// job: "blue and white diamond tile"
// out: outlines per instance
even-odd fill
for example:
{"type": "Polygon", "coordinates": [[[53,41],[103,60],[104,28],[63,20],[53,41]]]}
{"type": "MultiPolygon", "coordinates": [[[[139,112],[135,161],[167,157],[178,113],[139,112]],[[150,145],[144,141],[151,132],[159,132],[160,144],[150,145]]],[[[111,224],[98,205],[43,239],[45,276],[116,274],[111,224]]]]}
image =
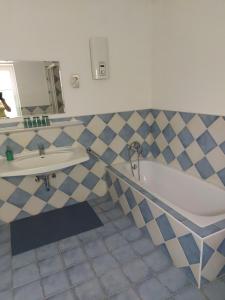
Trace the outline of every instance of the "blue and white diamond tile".
{"type": "Polygon", "coordinates": [[[203,251],[202,266],[202,276],[204,280],[212,281],[213,280],[222,275],[223,275],[223,270],[225,266],[225,230],[223,230],[215,234],[210,236],[204,239],[203,251]]]}
{"type": "Polygon", "coordinates": [[[69,176],[68,176],[63,183],[59,186],[59,190],[70,196],[74,193],[75,189],[78,187],[79,183],[78,183],[69,176]]]}
{"type": "Polygon", "coordinates": [[[126,123],[119,133],[120,137],[126,141],[127,142],[128,142],[135,132],[135,131],[131,126],[126,123]]]}
{"type": "Polygon", "coordinates": [[[138,205],[141,212],[141,214],[145,222],[146,223],[147,223],[154,219],[154,218],[151,211],[150,207],[147,200],[146,199],[142,199],[144,200],[138,205]]]}
{"type": "Polygon", "coordinates": [[[164,136],[168,143],[169,143],[173,140],[176,135],[173,129],[169,123],[163,130],[162,132],[164,136]]]}
{"type": "Polygon", "coordinates": [[[194,141],[194,139],[192,135],[186,126],[178,135],[179,138],[181,142],[185,149],[186,148],[194,141]]]}
{"type": "Polygon", "coordinates": [[[74,142],[74,139],[69,136],[68,134],[63,131],[58,136],[53,143],[53,145],[57,147],[72,146],[74,142]]]}
{"type": "Polygon", "coordinates": [[[128,204],[131,210],[132,209],[137,205],[135,198],[131,189],[129,188],[128,188],[125,193],[125,196],[127,200],[128,204]]]}
{"type": "Polygon", "coordinates": [[[216,147],[217,145],[215,141],[208,131],[207,129],[204,133],[197,138],[197,141],[200,147],[205,155],[216,147]]]}
{"type": "Polygon", "coordinates": [[[116,133],[108,126],[106,126],[99,136],[99,137],[104,143],[108,145],[111,144],[116,135],[116,133]]]}

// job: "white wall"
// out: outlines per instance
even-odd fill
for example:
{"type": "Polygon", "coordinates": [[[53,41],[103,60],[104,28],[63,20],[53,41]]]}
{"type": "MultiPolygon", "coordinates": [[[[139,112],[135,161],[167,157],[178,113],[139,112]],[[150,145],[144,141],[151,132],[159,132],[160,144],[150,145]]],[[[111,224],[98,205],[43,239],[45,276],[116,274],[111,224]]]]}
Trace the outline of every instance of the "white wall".
{"type": "Polygon", "coordinates": [[[14,67],[17,84],[20,99],[21,107],[49,105],[49,98],[48,89],[45,71],[44,64],[43,62],[21,62],[17,62],[13,63],[14,67]]]}
{"type": "Polygon", "coordinates": [[[152,95],[153,107],[156,108],[225,115],[225,0],[152,0],[153,30],[152,69],[153,77],[152,84],[153,88],[152,95]]]}
{"type": "Polygon", "coordinates": [[[40,0],[0,0],[1,13],[0,26],[1,45],[0,50],[0,60],[10,59],[31,60],[59,60],[61,64],[64,96],[66,103],[66,111],[75,115],[110,112],[145,108],[149,107],[149,100],[151,91],[150,76],[150,29],[148,25],[150,7],[148,0],[40,0]],[[100,81],[92,81],[89,52],[89,38],[93,36],[107,36],[109,41],[110,63],[110,80],[100,81]],[[70,75],[80,73],[80,89],[73,89],[70,84],[70,75]]]}

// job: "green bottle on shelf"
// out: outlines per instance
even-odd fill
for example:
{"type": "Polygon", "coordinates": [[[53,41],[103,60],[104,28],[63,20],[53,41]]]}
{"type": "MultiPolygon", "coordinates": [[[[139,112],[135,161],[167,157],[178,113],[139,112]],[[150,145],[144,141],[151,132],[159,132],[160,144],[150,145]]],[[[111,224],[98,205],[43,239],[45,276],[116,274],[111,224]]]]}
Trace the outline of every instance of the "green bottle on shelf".
{"type": "Polygon", "coordinates": [[[6,153],[5,151],[7,161],[11,161],[15,159],[14,158],[13,152],[9,146],[7,146],[6,153]]]}

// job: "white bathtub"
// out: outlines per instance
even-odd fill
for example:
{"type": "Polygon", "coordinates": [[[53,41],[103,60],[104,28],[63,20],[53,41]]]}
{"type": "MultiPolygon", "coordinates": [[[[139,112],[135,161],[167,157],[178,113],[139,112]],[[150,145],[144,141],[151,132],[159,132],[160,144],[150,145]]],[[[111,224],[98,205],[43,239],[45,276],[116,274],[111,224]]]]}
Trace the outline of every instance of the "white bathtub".
{"type": "MultiPolygon", "coordinates": [[[[225,190],[219,188],[202,180],[177,170],[149,160],[142,160],[140,163],[141,177],[140,181],[132,176],[130,165],[129,163],[113,165],[113,167],[121,173],[141,186],[163,202],[194,223],[199,226],[202,227],[215,223],[221,220],[225,219],[225,190]]],[[[134,174],[137,175],[136,169],[134,174]]]]}

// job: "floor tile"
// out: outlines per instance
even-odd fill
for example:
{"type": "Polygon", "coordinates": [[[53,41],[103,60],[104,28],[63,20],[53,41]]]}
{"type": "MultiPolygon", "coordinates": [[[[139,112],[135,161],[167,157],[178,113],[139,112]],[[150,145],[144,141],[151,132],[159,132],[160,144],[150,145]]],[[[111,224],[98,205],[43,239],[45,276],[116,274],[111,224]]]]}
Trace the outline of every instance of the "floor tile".
{"type": "Polygon", "coordinates": [[[105,254],[107,251],[107,250],[102,240],[98,239],[100,240],[97,240],[93,242],[88,243],[88,244],[84,246],[86,247],[84,247],[87,254],[90,258],[94,258],[101,255],[105,254]]]}
{"type": "Polygon", "coordinates": [[[1,272],[0,277],[0,291],[6,290],[11,288],[12,278],[12,274],[11,270],[6,270],[8,271],[1,272]]]}
{"type": "Polygon", "coordinates": [[[225,298],[225,283],[221,280],[222,281],[217,280],[219,281],[212,282],[207,285],[203,290],[207,297],[211,300],[224,300],[225,298]]]}
{"type": "Polygon", "coordinates": [[[156,251],[148,255],[143,257],[143,259],[148,266],[153,270],[156,272],[162,271],[163,270],[171,265],[171,262],[160,249],[157,249],[156,251]]]}
{"type": "Polygon", "coordinates": [[[5,225],[1,226],[0,227],[0,243],[4,243],[9,241],[10,239],[10,230],[9,226],[5,225]]]}
{"type": "Polygon", "coordinates": [[[131,245],[127,245],[122,247],[121,247],[113,251],[112,254],[118,261],[119,263],[124,264],[128,263],[128,262],[133,260],[138,257],[130,246],[131,245]]]}
{"type": "Polygon", "coordinates": [[[0,252],[0,256],[5,255],[10,253],[11,249],[11,244],[8,240],[8,242],[1,243],[0,252]]]}
{"type": "Polygon", "coordinates": [[[179,269],[173,266],[172,267],[165,271],[159,274],[158,277],[159,281],[165,286],[172,291],[175,292],[184,287],[188,285],[190,285],[190,283],[187,277],[182,270],[179,269]]]}
{"type": "Polygon", "coordinates": [[[111,296],[119,293],[125,290],[129,287],[129,283],[125,276],[121,271],[120,269],[115,269],[109,271],[102,276],[101,279],[102,284],[108,296],[111,296]]]}
{"type": "Polygon", "coordinates": [[[118,233],[115,234],[105,239],[105,243],[108,249],[111,251],[118,248],[123,246],[127,244],[127,241],[118,233]]]}
{"type": "Polygon", "coordinates": [[[105,300],[106,298],[106,297],[103,290],[100,285],[97,279],[93,279],[81,285],[79,285],[76,289],[75,287],[75,292],[79,300],[105,300]]]}
{"type": "Polygon", "coordinates": [[[93,230],[91,230],[78,235],[78,239],[82,242],[84,243],[88,243],[94,241],[98,238],[97,230],[95,229],[93,230]]]}
{"type": "Polygon", "coordinates": [[[13,300],[13,295],[12,290],[8,290],[6,291],[0,292],[0,300],[13,300]]]}
{"type": "Polygon", "coordinates": [[[39,279],[39,271],[37,265],[33,263],[23,267],[16,269],[13,273],[13,286],[14,288],[17,287],[27,284],[31,282],[39,279]]]}
{"type": "Polygon", "coordinates": [[[5,254],[7,255],[0,256],[0,272],[4,271],[10,268],[11,268],[11,255],[9,254],[5,254]]]}
{"type": "Polygon", "coordinates": [[[111,210],[106,212],[105,215],[112,221],[122,217],[123,215],[123,213],[121,209],[117,207],[118,208],[115,208],[111,210]]]}
{"type": "Polygon", "coordinates": [[[55,273],[62,270],[63,268],[63,264],[61,259],[59,255],[57,255],[41,261],[39,263],[40,272],[41,276],[45,276],[49,275],[53,273],[55,273]]]}
{"type": "Polygon", "coordinates": [[[37,281],[29,284],[15,289],[14,296],[14,300],[20,300],[31,299],[31,294],[32,296],[32,300],[43,300],[44,298],[42,291],[42,289],[39,281],[37,281]]]}
{"type": "Polygon", "coordinates": [[[171,261],[167,258],[160,248],[153,245],[148,233],[142,229],[137,229],[132,219],[126,216],[120,216],[121,210],[111,202],[96,198],[96,206],[106,221],[105,225],[96,229],[27,252],[12,257],[9,242],[9,226],[0,227],[0,241],[2,240],[0,251],[0,300],[12,300],[12,281],[15,285],[13,300],[31,300],[30,296],[32,295],[32,300],[57,300],[77,300],[81,299],[114,300],[204,300],[225,300],[225,281],[219,280],[204,286],[203,293],[191,285],[182,272],[171,265],[171,261]],[[40,272],[43,278],[39,281],[40,272]],[[62,271],[66,265],[68,270],[62,271]],[[45,296],[42,294],[44,286],[45,296]]]}
{"type": "Polygon", "coordinates": [[[113,222],[118,229],[122,230],[127,228],[132,225],[133,225],[132,221],[127,217],[125,216],[123,217],[118,219],[113,222]]]}
{"type": "Polygon", "coordinates": [[[149,239],[145,238],[142,238],[142,239],[132,242],[131,245],[132,247],[135,251],[137,253],[140,255],[146,255],[151,252],[153,252],[156,248],[152,242],[151,241],[149,237],[149,239]]]}
{"type": "Polygon", "coordinates": [[[34,250],[30,250],[30,251],[25,252],[21,254],[16,255],[12,257],[12,265],[13,269],[19,268],[25,266],[34,262],[35,260],[35,252],[34,250]]]}
{"type": "Polygon", "coordinates": [[[190,288],[187,288],[180,292],[179,293],[176,297],[175,295],[175,300],[207,300],[204,296],[199,289],[192,287],[188,287],[190,288]]]}
{"type": "Polygon", "coordinates": [[[57,243],[51,243],[53,244],[46,245],[36,249],[37,256],[38,260],[42,260],[49,257],[57,255],[58,253],[57,243]]]}
{"type": "Polygon", "coordinates": [[[84,252],[80,247],[76,247],[78,248],[72,249],[67,251],[62,254],[63,259],[66,266],[67,267],[72,265],[81,263],[85,261],[86,259],[86,257],[84,252]]]}
{"type": "Polygon", "coordinates": [[[123,270],[126,275],[133,283],[137,283],[141,281],[143,281],[148,277],[152,277],[152,276],[149,269],[141,259],[137,259],[135,260],[130,262],[126,265],[123,268],[123,270]]]}
{"type": "Polygon", "coordinates": [[[70,289],[69,291],[64,292],[52,297],[48,298],[48,300],[75,300],[76,298],[75,299],[73,293],[70,289]]]}
{"type": "Polygon", "coordinates": [[[107,211],[111,210],[115,208],[115,204],[111,201],[106,201],[108,202],[104,202],[101,204],[97,206],[100,207],[103,211],[107,211]]]}
{"type": "Polygon", "coordinates": [[[101,237],[105,238],[114,234],[114,232],[115,234],[117,230],[113,223],[107,223],[107,224],[97,229],[97,230],[101,237]]]}
{"type": "Polygon", "coordinates": [[[118,295],[111,297],[110,296],[110,300],[138,300],[140,299],[136,293],[135,294],[134,290],[130,289],[129,290],[122,293],[118,295]]]}
{"type": "Polygon", "coordinates": [[[77,236],[74,236],[67,238],[60,241],[59,242],[59,247],[60,251],[65,251],[71,249],[72,249],[79,246],[80,244],[79,240],[78,240],[77,236]]]}
{"type": "Polygon", "coordinates": [[[139,293],[142,300],[151,300],[149,299],[158,300],[164,300],[169,298],[170,294],[169,291],[156,279],[154,278],[140,284],[138,288],[139,293]]]}
{"type": "Polygon", "coordinates": [[[94,259],[92,263],[96,273],[97,273],[98,276],[100,276],[109,270],[119,267],[119,265],[113,257],[109,254],[105,254],[105,255],[100,256],[94,259]]]}
{"type": "Polygon", "coordinates": [[[54,293],[60,292],[69,288],[69,283],[65,272],[59,272],[57,273],[56,273],[47,277],[43,278],[42,281],[43,286],[45,295],[48,296],[54,293]]]}
{"type": "Polygon", "coordinates": [[[77,285],[85,282],[93,278],[95,275],[90,266],[88,263],[83,263],[85,264],[82,264],[75,266],[72,267],[67,270],[70,280],[73,285],[77,285]]]}
{"type": "Polygon", "coordinates": [[[142,231],[136,227],[135,226],[131,226],[133,227],[130,227],[126,229],[121,232],[122,236],[128,241],[134,241],[141,238],[142,236],[142,231]]]}

